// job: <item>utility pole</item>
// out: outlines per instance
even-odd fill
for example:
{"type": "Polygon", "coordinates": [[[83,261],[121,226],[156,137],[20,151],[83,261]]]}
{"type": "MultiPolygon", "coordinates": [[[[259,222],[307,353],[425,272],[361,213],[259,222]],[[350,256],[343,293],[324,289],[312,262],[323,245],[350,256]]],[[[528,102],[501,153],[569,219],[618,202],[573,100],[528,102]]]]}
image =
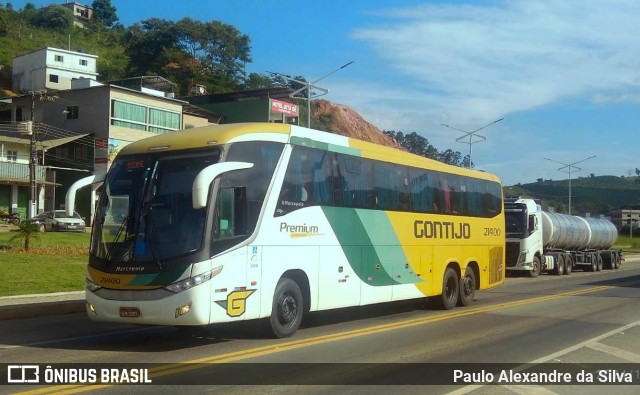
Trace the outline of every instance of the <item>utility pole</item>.
{"type": "Polygon", "coordinates": [[[35,118],[35,92],[31,92],[31,111],[30,118],[31,122],[30,127],[31,127],[30,134],[30,144],[29,167],[29,204],[27,216],[30,218],[34,217],[37,213],[37,182],[36,178],[37,170],[37,159],[36,136],[34,124],[35,118]]]}
{"type": "Polygon", "coordinates": [[[49,93],[46,91],[31,91],[31,113],[30,118],[31,122],[29,131],[30,137],[29,173],[29,198],[28,217],[31,218],[37,214],[38,204],[37,177],[37,128],[35,123],[36,95],[37,95],[40,102],[44,100],[53,101],[59,98],[55,93],[49,93]]]}
{"type": "Polygon", "coordinates": [[[571,185],[572,176],[571,178],[572,168],[576,169],[577,172],[583,169],[574,165],[596,157],[595,155],[578,161],[573,162],[569,164],[546,158],[543,159],[560,164],[564,165],[556,170],[562,171],[566,168],[568,173],[569,179],[569,188],[568,203],[569,205],[568,210],[568,214],[571,215],[572,211],[572,183],[571,185]]]}

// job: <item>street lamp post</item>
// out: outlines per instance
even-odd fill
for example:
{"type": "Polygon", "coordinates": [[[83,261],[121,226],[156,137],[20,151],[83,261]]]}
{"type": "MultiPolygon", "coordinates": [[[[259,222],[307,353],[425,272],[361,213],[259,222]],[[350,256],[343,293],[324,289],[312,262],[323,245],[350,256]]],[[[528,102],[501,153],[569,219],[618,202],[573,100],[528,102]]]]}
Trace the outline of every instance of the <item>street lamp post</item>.
{"type": "Polygon", "coordinates": [[[471,168],[472,159],[472,145],[486,140],[486,137],[475,133],[489,126],[499,122],[505,118],[501,118],[494,121],[482,127],[470,132],[468,131],[453,127],[449,125],[441,123],[441,125],[451,129],[457,130],[466,133],[455,140],[457,142],[461,142],[467,144],[465,140],[468,136],[469,140],[469,160],[468,167],[471,168]],[[473,142],[473,137],[477,137],[479,140],[473,142]]]}
{"type": "Polygon", "coordinates": [[[560,164],[564,165],[556,170],[561,171],[565,169],[569,170],[568,171],[569,179],[569,192],[568,199],[569,203],[568,214],[571,215],[572,204],[571,173],[571,168],[575,168],[577,172],[583,169],[574,165],[596,157],[597,156],[591,156],[589,157],[569,164],[553,160],[548,158],[543,158],[546,160],[560,164]]]}

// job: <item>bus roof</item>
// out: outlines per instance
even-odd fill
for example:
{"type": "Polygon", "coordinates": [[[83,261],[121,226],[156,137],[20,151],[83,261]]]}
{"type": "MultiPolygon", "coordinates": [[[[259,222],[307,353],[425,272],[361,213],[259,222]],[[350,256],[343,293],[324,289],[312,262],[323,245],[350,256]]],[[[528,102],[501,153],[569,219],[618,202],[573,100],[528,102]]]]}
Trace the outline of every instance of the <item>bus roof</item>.
{"type": "Polygon", "coordinates": [[[498,181],[498,177],[485,172],[453,166],[394,148],[340,135],[310,129],[293,125],[277,123],[233,123],[235,124],[214,125],[188,129],[155,136],[134,142],[123,147],[119,154],[127,155],[144,153],[156,151],[170,151],[197,148],[202,148],[236,142],[257,140],[268,141],[273,141],[317,148],[388,162],[423,168],[424,167],[438,171],[498,181]]]}

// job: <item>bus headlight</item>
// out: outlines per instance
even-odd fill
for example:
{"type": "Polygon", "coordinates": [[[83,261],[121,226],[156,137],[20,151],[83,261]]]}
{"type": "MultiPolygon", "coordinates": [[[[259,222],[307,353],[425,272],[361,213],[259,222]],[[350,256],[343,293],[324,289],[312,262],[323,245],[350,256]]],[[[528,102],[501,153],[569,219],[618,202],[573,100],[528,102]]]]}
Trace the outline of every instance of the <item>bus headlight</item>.
{"type": "Polygon", "coordinates": [[[102,287],[95,283],[90,279],[87,276],[85,280],[85,287],[87,291],[94,292],[101,288],[103,288],[102,287]]]}
{"type": "Polygon", "coordinates": [[[212,270],[207,271],[198,275],[194,276],[188,278],[169,285],[164,288],[170,291],[176,293],[182,292],[210,280],[222,271],[222,265],[212,270]]]}

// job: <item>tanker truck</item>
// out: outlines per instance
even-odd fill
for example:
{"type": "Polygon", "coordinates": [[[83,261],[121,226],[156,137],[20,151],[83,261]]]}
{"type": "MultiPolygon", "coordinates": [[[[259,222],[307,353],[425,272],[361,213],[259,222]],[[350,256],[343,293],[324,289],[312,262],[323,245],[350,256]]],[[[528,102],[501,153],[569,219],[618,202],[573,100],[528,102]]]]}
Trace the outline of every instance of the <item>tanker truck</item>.
{"type": "Polygon", "coordinates": [[[623,261],[622,251],[611,249],[617,240],[618,232],[614,224],[603,218],[582,217],[542,211],[540,204],[533,199],[521,198],[506,198],[504,203],[506,227],[506,272],[525,272],[531,277],[536,277],[543,271],[557,275],[568,274],[575,269],[581,269],[587,271],[598,271],[604,269],[618,269],[623,261]]]}

